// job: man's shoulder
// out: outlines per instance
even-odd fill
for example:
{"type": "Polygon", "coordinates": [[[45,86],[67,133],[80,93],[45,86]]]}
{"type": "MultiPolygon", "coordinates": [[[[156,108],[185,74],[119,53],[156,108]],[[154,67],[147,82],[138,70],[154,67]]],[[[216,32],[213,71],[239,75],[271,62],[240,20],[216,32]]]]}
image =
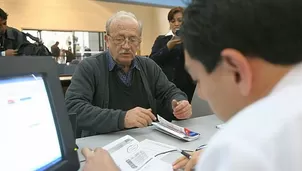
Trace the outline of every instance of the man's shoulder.
{"type": "Polygon", "coordinates": [[[95,54],[82,60],[79,64],[81,67],[88,68],[91,70],[91,69],[98,68],[102,67],[102,64],[107,61],[104,59],[106,58],[106,54],[104,53],[98,53],[100,54],[95,54]]]}
{"type": "Polygon", "coordinates": [[[15,28],[11,27],[7,27],[7,35],[9,39],[16,39],[21,35],[24,33],[15,28]]]}
{"type": "Polygon", "coordinates": [[[151,68],[159,66],[153,61],[153,60],[148,57],[144,56],[137,56],[136,58],[140,65],[143,65],[144,67],[151,68]]]}
{"type": "MultiPolygon", "coordinates": [[[[296,143],[289,141],[294,139],[302,143],[302,128],[301,124],[302,118],[302,106],[300,105],[298,100],[302,93],[301,94],[302,87],[297,87],[297,89],[292,88],[290,89],[285,89],[261,99],[242,110],[230,119],[225,125],[210,141],[210,146],[209,151],[214,152],[220,149],[226,148],[227,149],[236,151],[236,147],[244,147],[252,149],[255,151],[261,151],[263,155],[267,156],[271,154],[270,147],[280,146],[292,146],[296,143]]],[[[272,152],[279,155],[280,151],[274,151],[272,152]]],[[[296,148],[302,149],[302,145],[296,148]]]]}
{"type": "Polygon", "coordinates": [[[83,60],[81,61],[88,64],[92,64],[101,63],[105,61],[104,58],[106,58],[106,53],[97,53],[99,54],[95,54],[86,58],[83,60]]]}
{"type": "Polygon", "coordinates": [[[136,59],[141,62],[147,63],[152,62],[153,64],[153,60],[146,56],[136,56],[136,59]]]}
{"type": "Polygon", "coordinates": [[[9,31],[21,33],[22,32],[17,29],[12,27],[7,27],[7,31],[9,31]]]}

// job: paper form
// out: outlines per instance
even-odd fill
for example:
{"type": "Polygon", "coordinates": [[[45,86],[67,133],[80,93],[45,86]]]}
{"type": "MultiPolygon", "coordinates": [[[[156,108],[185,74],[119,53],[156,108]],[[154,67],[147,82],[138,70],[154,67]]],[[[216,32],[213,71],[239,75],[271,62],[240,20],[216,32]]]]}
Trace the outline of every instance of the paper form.
{"type": "Polygon", "coordinates": [[[153,159],[147,164],[138,171],[156,171],[154,170],[159,171],[173,171],[173,169],[172,164],[170,164],[159,159],[155,158],[153,159]]]}
{"type": "MultiPolygon", "coordinates": [[[[165,144],[158,142],[147,139],[146,139],[140,142],[140,144],[141,148],[146,152],[148,156],[152,156],[153,157],[158,154],[164,152],[176,149],[176,147],[165,144]]],[[[160,159],[166,155],[169,153],[160,155],[157,157],[156,158],[160,159]]]]}
{"type": "Polygon", "coordinates": [[[131,136],[127,135],[105,146],[104,149],[108,151],[119,168],[123,171],[152,171],[156,170],[157,171],[172,171],[172,165],[160,160],[165,154],[155,157],[157,154],[173,150],[176,150],[176,147],[165,144],[158,142],[146,139],[141,142],[139,142],[131,136]]]}
{"type": "Polygon", "coordinates": [[[124,171],[134,171],[138,170],[143,167],[146,163],[152,159],[152,157],[148,156],[147,153],[142,150],[139,144],[139,142],[132,137],[128,135],[127,135],[115,141],[104,147],[111,155],[113,159],[119,168],[124,171]]]}

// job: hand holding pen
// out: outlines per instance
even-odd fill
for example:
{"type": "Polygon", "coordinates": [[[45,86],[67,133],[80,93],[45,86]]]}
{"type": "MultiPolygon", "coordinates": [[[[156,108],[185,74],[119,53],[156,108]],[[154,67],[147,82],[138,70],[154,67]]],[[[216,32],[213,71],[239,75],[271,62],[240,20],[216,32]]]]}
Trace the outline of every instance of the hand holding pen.
{"type": "Polygon", "coordinates": [[[188,153],[182,150],[177,150],[184,156],[180,158],[173,163],[173,169],[176,170],[181,168],[185,168],[185,171],[189,171],[194,168],[198,161],[201,153],[202,153],[203,150],[202,149],[206,148],[206,145],[201,145],[203,146],[198,147],[195,152],[191,153],[188,153]]]}

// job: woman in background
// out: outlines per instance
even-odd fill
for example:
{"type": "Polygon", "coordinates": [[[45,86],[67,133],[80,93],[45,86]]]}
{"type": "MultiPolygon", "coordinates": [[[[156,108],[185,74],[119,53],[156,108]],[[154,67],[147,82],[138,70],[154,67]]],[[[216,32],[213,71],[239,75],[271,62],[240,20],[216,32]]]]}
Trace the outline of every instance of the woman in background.
{"type": "Polygon", "coordinates": [[[152,48],[152,53],[151,51],[150,58],[152,59],[161,67],[163,71],[171,82],[172,82],[179,88],[188,95],[188,101],[191,102],[195,88],[195,84],[193,82],[191,78],[186,71],[184,67],[184,52],[183,48],[182,43],[178,34],[178,30],[182,23],[183,13],[184,9],[180,7],[177,7],[170,10],[168,14],[168,20],[170,24],[170,32],[165,35],[161,35],[157,37],[152,48]]]}

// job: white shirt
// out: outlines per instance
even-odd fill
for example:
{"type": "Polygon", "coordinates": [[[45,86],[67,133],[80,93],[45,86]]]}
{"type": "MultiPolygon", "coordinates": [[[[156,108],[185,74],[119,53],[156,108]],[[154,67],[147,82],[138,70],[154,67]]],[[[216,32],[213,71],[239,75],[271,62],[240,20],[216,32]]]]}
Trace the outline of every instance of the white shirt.
{"type": "Polygon", "coordinates": [[[173,34],[172,30],[168,30],[170,31],[164,36],[172,36],[170,35],[174,36],[174,32],[173,34]]]}
{"type": "Polygon", "coordinates": [[[291,71],[277,84],[269,95],[247,107],[228,121],[225,125],[210,141],[208,147],[202,155],[196,168],[199,171],[302,171],[302,64],[299,64],[291,71]]]}

